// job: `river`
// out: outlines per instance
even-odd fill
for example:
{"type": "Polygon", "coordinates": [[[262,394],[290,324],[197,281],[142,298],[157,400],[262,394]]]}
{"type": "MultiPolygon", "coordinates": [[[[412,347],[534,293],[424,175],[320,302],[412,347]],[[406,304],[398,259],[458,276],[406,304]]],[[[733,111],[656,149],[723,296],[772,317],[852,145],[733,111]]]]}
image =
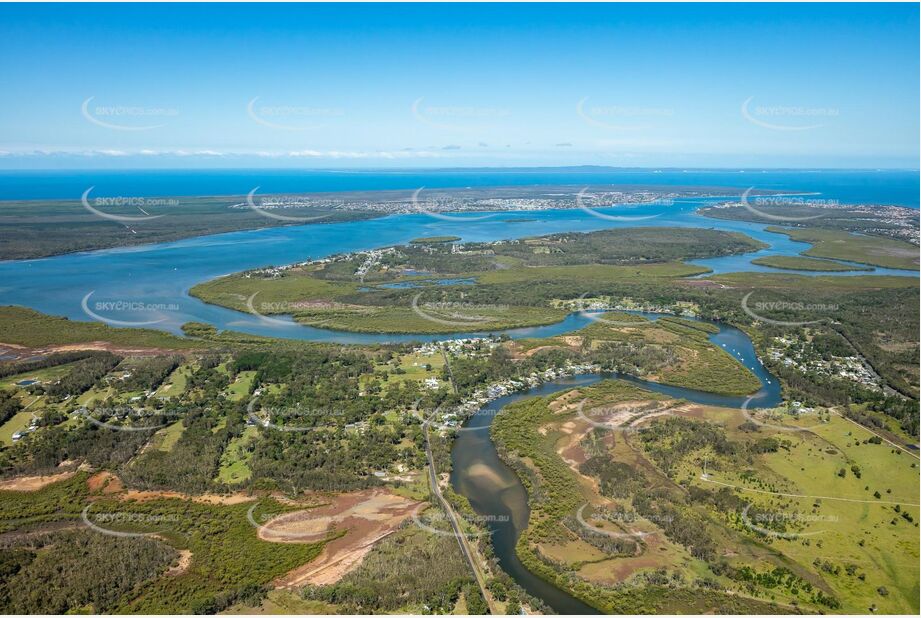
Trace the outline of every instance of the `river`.
{"type": "MultiPolygon", "coordinates": [[[[670,205],[658,204],[629,207],[630,216],[654,217],[642,220],[613,221],[575,209],[495,213],[488,218],[438,219],[425,214],[394,215],[371,220],[262,229],[207,236],[166,243],[70,254],[41,259],[0,262],[0,305],[20,305],[74,320],[111,320],[114,325],[133,324],[180,334],[182,324],[193,320],[225,329],[272,337],[357,344],[445,339],[446,335],[359,334],[302,326],[276,315],[271,320],[201,302],[187,293],[193,285],[241,270],[293,263],[343,253],[401,244],[422,236],[458,235],[465,241],[490,241],[555,233],[638,226],[710,227],[723,230],[743,232],[769,245],[766,249],[739,256],[729,256],[692,261],[717,273],[748,271],[819,274],[815,272],[781,271],[751,264],[751,259],[771,255],[796,255],[809,245],[790,240],[786,235],[766,232],[761,224],[707,219],[694,212],[714,199],[681,199],[670,205]],[[86,311],[86,307],[99,307],[95,317],[86,311]]],[[[580,316],[570,316],[560,323],[544,327],[515,329],[506,333],[513,338],[554,336],[586,325],[580,316]]],[[[918,276],[916,272],[876,268],[872,275],[918,276]]],[[[624,212],[620,207],[597,210],[601,215],[624,212]]],[[[474,336],[484,333],[458,333],[455,338],[474,336]]],[[[836,274],[846,276],[866,273],[852,272],[836,274]]]]}
{"type": "MultiPolygon", "coordinates": [[[[701,404],[739,408],[748,397],[730,397],[652,382],[612,372],[600,374],[588,374],[563,378],[496,399],[473,415],[458,434],[451,451],[452,464],[451,481],[453,489],[468,499],[473,509],[487,524],[497,559],[502,568],[528,593],[542,600],[558,614],[598,614],[596,610],[564,591],[536,576],[525,568],[516,555],[515,548],[518,538],[527,525],[530,512],[527,493],[516,473],[501,460],[490,436],[489,428],[497,413],[507,405],[528,397],[545,396],[575,387],[588,385],[610,378],[624,379],[651,391],[701,404]]],[[[740,330],[715,322],[721,330],[709,338],[754,372],[763,386],[751,399],[751,407],[771,407],[781,402],[781,390],[778,380],[763,367],[749,338],[740,330]]],[[[649,319],[657,319],[660,315],[643,313],[649,319]]]]}
{"type": "MultiPolygon", "coordinates": [[[[202,303],[187,293],[193,285],[240,270],[293,263],[335,254],[401,244],[418,237],[456,235],[464,241],[488,241],[556,233],[636,226],[708,227],[745,233],[770,246],[754,253],[693,261],[718,273],[748,271],[818,274],[814,272],[782,271],[750,264],[755,257],[799,254],[807,245],[765,230],[761,224],[702,218],[695,210],[719,199],[678,199],[672,204],[630,206],[626,214],[644,219],[615,221],[578,210],[552,210],[492,213],[490,217],[461,215],[449,220],[422,214],[396,215],[363,221],[250,230],[143,246],[62,255],[43,259],[0,262],[0,305],[15,304],[76,320],[95,319],[84,310],[87,301],[155,304],[159,320],[145,326],[179,334],[183,323],[193,321],[211,324],[218,328],[274,337],[355,344],[433,340],[486,334],[416,335],[346,333],[303,326],[276,317],[269,322],[253,315],[202,303]]],[[[565,378],[498,399],[472,417],[453,445],[451,482],[480,515],[491,516],[488,522],[499,563],[522,587],[561,614],[596,613],[592,608],[532,575],[519,563],[513,548],[529,516],[526,492],[514,472],[500,460],[488,432],[495,410],[524,397],[538,396],[616,376],[665,395],[704,404],[740,407],[745,398],[726,397],[643,381],[629,376],[602,374],[565,378]]],[[[835,187],[846,187],[850,200],[916,204],[917,191],[903,190],[917,185],[917,174],[909,174],[893,193],[890,175],[813,174],[780,176],[766,172],[755,181],[750,173],[735,178],[742,188],[756,184],[764,188],[796,190],[821,181],[833,197],[835,187]]],[[[719,324],[721,330],[710,339],[755,373],[763,385],[752,405],[770,406],[780,402],[780,384],[761,365],[748,338],[739,330],[719,324]]],[[[591,318],[575,312],[554,325],[505,331],[511,337],[548,337],[583,328],[591,318]]],[[[32,183],[48,188],[45,177],[0,175],[5,196],[36,197],[32,183]]],[[[101,309],[102,319],[149,322],[150,310],[106,315],[101,309]]],[[[918,276],[916,272],[876,268],[872,275],[918,276]]],[[[703,176],[714,184],[727,185],[733,182],[727,171],[716,176],[703,176]]],[[[691,175],[673,173],[668,184],[690,184],[691,175]]],[[[60,181],[80,188],[85,179],[78,174],[60,181]]],[[[483,186],[466,178],[463,183],[444,180],[443,186],[483,186]]],[[[601,215],[625,215],[621,207],[596,210],[601,215]]],[[[534,182],[532,176],[505,184],[534,182]]],[[[116,173],[110,179],[115,184],[125,180],[116,173]]],[[[342,180],[353,186],[360,175],[342,180]]],[[[242,193],[252,187],[240,180],[242,193]]],[[[835,273],[840,277],[866,273],[835,273]]],[[[490,184],[501,184],[490,174],[490,184]]]]}

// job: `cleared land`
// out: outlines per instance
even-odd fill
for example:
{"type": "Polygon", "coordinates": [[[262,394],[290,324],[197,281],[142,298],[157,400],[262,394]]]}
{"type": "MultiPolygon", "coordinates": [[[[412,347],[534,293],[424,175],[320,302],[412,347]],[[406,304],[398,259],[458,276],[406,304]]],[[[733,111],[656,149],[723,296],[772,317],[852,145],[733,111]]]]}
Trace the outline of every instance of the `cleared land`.
{"type": "Polygon", "coordinates": [[[326,585],[337,582],[346,574],[358,567],[373,545],[393,532],[420,510],[424,504],[383,490],[370,490],[331,497],[329,504],[304,511],[293,511],[268,520],[259,531],[259,538],[273,543],[301,543],[324,538],[332,532],[342,535],[328,542],[317,559],[282,576],[274,582],[275,587],[298,588],[307,584],[326,585]]]}
{"type": "Polygon", "coordinates": [[[683,589],[699,596],[691,605],[701,612],[725,590],[742,611],[752,611],[760,601],[828,613],[918,613],[918,458],[875,440],[874,434],[825,409],[797,417],[781,410],[753,413],[674,402],[618,381],[607,383],[512,405],[494,421],[493,435],[505,459],[513,465],[532,495],[531,522],[516,551],[531,571],[566,587],[574,574],[587,582],[569,590],[606,611],[667,611],[683,589]],[[658,583],[670,582],[668,594],[650,594],[658,583]]]}

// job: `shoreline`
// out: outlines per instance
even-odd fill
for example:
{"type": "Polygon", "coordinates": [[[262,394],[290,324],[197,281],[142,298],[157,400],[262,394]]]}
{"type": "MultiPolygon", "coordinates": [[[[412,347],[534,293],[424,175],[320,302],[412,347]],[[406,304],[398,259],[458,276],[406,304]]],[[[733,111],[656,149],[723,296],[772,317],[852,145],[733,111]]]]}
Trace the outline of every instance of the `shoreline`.
{"type": "MultiPolygon", "coordinates": [[[[247,195],[232,193],[221,195],[158,195],[137,199],[155,201],[187,201],[183,208],[172,206],[162,211],[148,208],[156,219],[165,215],[194,216],[199,221],[225,222],[227,217],[246,217],[257,213],[266,219],[233,222],[225,228],[190,230],[181,221],[173,227],[144,229],[148,221],[121,223],[118,219],[108,220],[90,212],[80,199],[71,198],[11,200],[0,200],[0,239],[12,240],[18,224],[33,233],[42,231],[30,229],[36,219],[47,219],[47,229],[53,230],[55,218],[60,217],[70,222],[76,215],[91,223],[114,223],[124,226],[131,234],[115,236],[111,228],[101,226],[91,242],[100,242],[99,247],[62,249],[75,243],[73,238],[53,239],[50,249],[34,244],[15,253],[8,247],[5,253],[15,257],[0,257],[0,262],[28,261],[90,252],[141,247],[235,232],[370,220],[396,215],[427,214],[436,218],[440,216],[458,218],[471,214],[518,215],[550,210],[573,210],[586,207],[575,201],[580,191],[586,188],[580,185],[543,183],[531,185],[500,185],[485,187],[453,187],[425,189],[424,199],[457,200],[458,204],[427,206],[417,204],[413,190],[390,190],[307,192],[277,192],[258,194],[259,199],[286,197],[298,203],[298,207],[247,208],[247,195]],[[316,221],[304,222],[285,221],[286,211],[303,209],[306,213],[329,212],[316,221]],[[459,207],[464,203],[470,203],[470,208],[459,207]]],[[[660,205],[671,208],[675,199],[729,199],[739,195],[741,190],[733,187],[602,183],[588,186],[595,191],[615,194],[619,199],[595,207],[660,205]]],[[[782,195],[782,191],[758,190],[756,195],[782,195]]]]}

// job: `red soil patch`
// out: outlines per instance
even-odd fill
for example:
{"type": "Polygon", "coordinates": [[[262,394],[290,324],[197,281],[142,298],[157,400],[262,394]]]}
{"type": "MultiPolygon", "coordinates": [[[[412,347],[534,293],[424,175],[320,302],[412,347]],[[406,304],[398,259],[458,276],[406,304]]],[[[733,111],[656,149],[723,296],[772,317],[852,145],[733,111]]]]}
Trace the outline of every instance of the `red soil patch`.
{"type": "Polygon", "coordinates": [[[103,471],[96,474],[87,479],[87,485],[90,492],[93,493],[100,492],[107,495],[120,492],[124,490],[124,486],[119,478],[110,472],[103,471]]]}
{"type": "Polygon", "coordinates": [[[345,534],[329,542],[317,558],[277,579],[273,584],[279,588],[297,588],[307,584],[320,585],[333,583],[358,566],[376,542],[392,533],[425,504],[379,489],[337,495],[331,499],[329,504],[313,509],[284,514],[272,519],[258,530],[259,538],[272,542],[314,542],[326,538],[330,532],[346,530],[345,534]]]}

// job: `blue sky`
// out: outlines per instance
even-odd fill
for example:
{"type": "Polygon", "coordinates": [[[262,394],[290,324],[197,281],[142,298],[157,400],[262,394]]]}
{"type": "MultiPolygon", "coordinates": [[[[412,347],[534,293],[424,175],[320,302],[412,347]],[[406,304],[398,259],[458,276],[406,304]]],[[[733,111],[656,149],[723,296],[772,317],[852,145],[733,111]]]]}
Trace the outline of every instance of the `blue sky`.
{"type": "Polygon", "coordinates": [[[582,165],[657,167],[788,167],[917,168],[919,153],[919,14],[917,4],[507,5],[10,5],[0,5],[0,51],[4,95],[0,101],[0,168],[235,167],[412,167],[582,165]]]}

